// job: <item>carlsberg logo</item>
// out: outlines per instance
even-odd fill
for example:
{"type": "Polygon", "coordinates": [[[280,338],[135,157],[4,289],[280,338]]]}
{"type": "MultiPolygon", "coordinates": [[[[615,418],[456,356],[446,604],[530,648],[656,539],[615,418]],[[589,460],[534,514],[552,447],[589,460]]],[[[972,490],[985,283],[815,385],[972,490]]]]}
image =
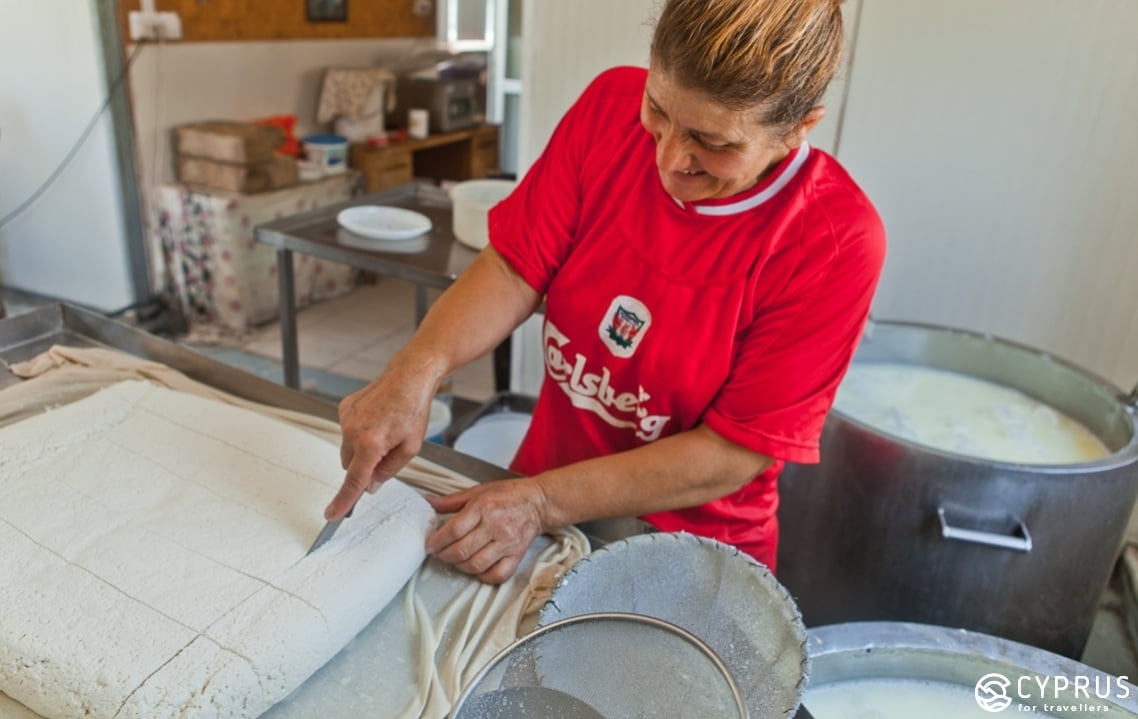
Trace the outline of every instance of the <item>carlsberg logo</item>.
{"type": "Polygon", "coordinates": [[[1014,711],[1027,711],[1051,713],[1094,712],[1109,712],[1110,706],[1104,700],[1129,698],[1132,688],[1126,676],[1115,677],[1103,674],[1093,676],[1039,675],[1025,675],[1010,679],[1001,673],[990,673],[981,677],[975,685],[974,694],[977,704],[984,710],[991,713],[1002,712],[1012,707],[1014,711]]]}

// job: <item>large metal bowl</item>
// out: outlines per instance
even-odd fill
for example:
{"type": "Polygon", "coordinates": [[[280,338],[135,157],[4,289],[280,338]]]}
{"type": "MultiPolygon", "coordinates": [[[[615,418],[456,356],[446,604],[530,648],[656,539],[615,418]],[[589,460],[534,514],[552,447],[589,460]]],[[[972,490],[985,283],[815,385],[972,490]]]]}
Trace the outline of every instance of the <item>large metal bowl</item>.
{"type": "Polygon", "coordinates": [[[853,362],[892,362],[951,371],[1016,389],[1080,421],[1106,444],[1112,454],[1097,461],[1055,465],[1015,464],[956,454],[911,442],[862,423],[836,409],[827,417],[821,440],[821,462],[816,465],[788,465],[780,478],[780,537],[778,577],[796,599],[808,627],[855,621],[904,621],[965,628],[1011,639],[1071,657],[1080,657],[1138,494],[1138,436],[1133,408],[1121,389],[1071,364],[1034,349],[979,333],[910,323],[876,322],[861,342],[853,362]]]}
{"type": "Polygon", "coordinates": [[[812,669],[802,704],[819,719],[827,719],[811,701],[811,695],[868,680],[911,680],[948,685],[974,697],[978,691],[1005,692],[1013,703],[1002,709],[987,708],[979,714],[1021,713],[1014,705],[1034,706],[1047,717],[1138,717],[1138,689],[1121,677],[1115,677],[1065,657],[1013,641],[971,631],[922,624],[891,622],[852,622],[809,629],[807,645],[812,669]],[[1066,679],[1067,689],[1053,694],[1057,678],[1066,679]],[[1086,696],[1075,690],[1076,682],[1087,687],[1086,696]],[[1104,699],[1096,695],[1096,686],[1099,694],[1110,694],[1104,699]]]}

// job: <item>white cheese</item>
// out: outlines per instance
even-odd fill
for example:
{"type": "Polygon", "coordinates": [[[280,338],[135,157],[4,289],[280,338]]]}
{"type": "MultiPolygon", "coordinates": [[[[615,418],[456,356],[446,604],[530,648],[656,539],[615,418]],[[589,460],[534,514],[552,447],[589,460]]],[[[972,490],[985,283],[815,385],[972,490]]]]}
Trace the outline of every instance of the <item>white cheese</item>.
{"type": "Polygon", "coordinates": [[[252,412],[139,382],[123,382],[86,399],[0,430],[0,685],[1,691],[46,717],[253,717],[284,697],[335,654],[384,607],[422,563],[435,514],[417,493],[394,479],[363,499],[332,541],[310,556],[304,554],[323,525],[321,511],[343,478],[337,447],[302,431],[252,412]]]}

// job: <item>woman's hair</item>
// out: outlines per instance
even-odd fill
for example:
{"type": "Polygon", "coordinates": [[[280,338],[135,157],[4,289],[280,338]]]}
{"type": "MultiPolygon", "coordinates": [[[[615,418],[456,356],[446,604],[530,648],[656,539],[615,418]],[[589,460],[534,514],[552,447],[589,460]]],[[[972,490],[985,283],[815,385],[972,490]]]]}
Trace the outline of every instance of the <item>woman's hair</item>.
{"type": "Polygon", "coordinates": [[[734,109],[760,108],[763,124],[789,128],[800,122],[819,101],[840,63],[844,38],[840,0],[667,0],[653,34],[651,62],[681,85],[708,93],[715,100],[734,109]]]}

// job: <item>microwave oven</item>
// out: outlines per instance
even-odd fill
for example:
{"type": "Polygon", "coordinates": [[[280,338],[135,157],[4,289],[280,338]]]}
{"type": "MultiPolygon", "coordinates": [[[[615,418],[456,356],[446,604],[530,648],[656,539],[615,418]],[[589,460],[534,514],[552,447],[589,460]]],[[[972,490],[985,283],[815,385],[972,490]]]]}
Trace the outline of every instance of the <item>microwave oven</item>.
{"type": "Polygon", "coordinates": [[[474,78],[428,78],[400,77],[396,84],[396,107],[391,118],[393,126],[407,127],[409,109],[424,109],[428,111],[429,127],[431,132],[450,132],[474,126],[482,112],[483,100],[479,94],[485,91],[474,78]]]}

